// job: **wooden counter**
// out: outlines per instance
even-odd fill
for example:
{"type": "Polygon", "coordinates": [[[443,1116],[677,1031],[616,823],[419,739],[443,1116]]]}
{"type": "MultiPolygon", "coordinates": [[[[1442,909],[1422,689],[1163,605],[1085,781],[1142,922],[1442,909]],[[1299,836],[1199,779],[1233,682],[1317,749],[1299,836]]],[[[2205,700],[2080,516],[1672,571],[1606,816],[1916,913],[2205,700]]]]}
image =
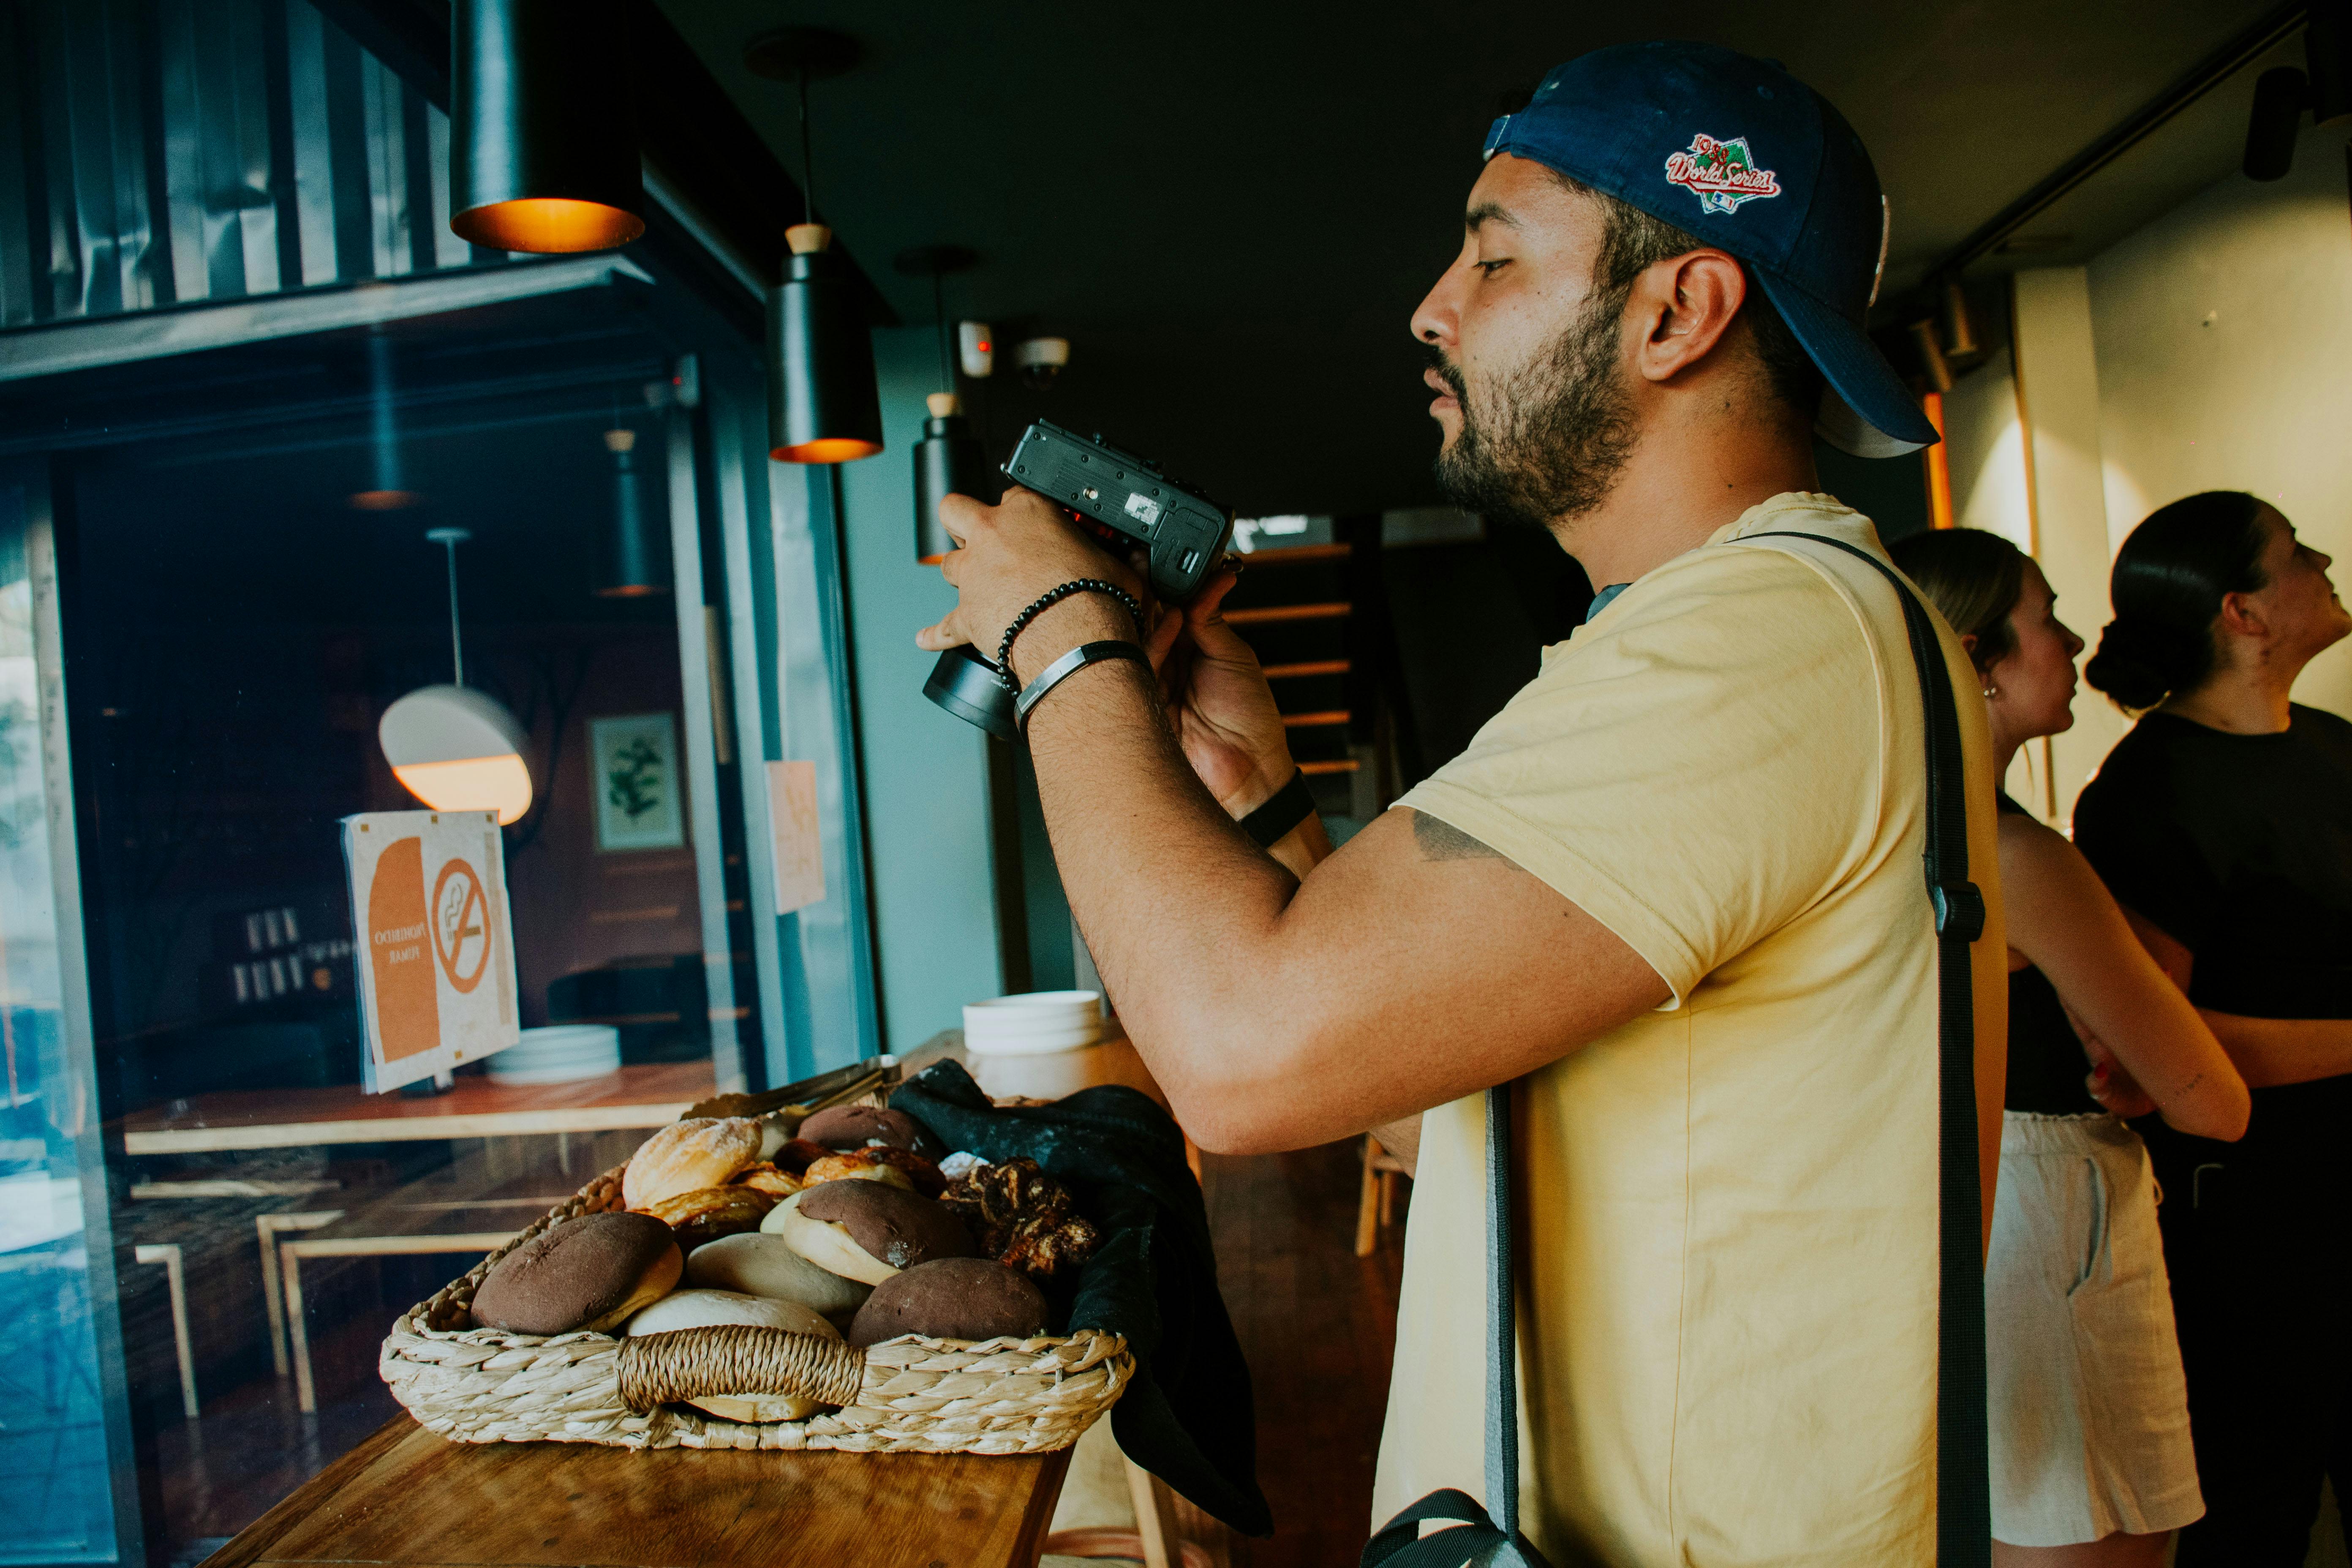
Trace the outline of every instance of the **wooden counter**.
{"type": "Polygon", "coordinates": [[[1025,1457],[667,1449],[640,1452],[578,1444],[453,1444],[430,1434],[404,1415],[394,1418],[208,1558],[203,1568],[367,1564],[373,1568],[444,1568],[488,1563],[533,1568],[775,1568],[783,1563],[834,1563],[872,1568],[1034,1568],[1068,1462],[1068,1451],[1025,1457]]]}

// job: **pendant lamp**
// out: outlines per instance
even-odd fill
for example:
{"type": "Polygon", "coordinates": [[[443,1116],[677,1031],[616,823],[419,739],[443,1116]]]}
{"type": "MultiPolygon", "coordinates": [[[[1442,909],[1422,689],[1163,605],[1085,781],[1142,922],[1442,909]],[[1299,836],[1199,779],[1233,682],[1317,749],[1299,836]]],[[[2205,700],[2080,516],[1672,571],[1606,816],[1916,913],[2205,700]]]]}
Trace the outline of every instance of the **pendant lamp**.
{"type": "Polygon", "coordinates": [[[614,515],[595,592],[599,597],[641,597],[667,593],[670,587],[667,555],[656,544],[646,524],[640,477],[634,464],[635,430],[622,427],[605,431],[603,438],[615,463],[614,515]]]}
{"type": "Polygon", "coordinates": [[[425,537],[447,550],[454,683],[424,687],[399,699],[387,709],[379,723],[379,742],[397,780],[429,808],[445,811],[495,811],[501,826],[514,824],[529,811],[534,786],[521,753],[528,736],[509,710],[491,697],[464,685],[455,561],[455,546],[471,537],[466,529],[446,528],[430,530],[425,537]]]}
{"type": "Polygon", "coordinates": [[[971,250],[955,246],[929,246],[904,252],[893,263],[903,275],[929,277],[932,281],[942,391],[927,397],[929,417],[915,452],[915,554],[919,563],[936,566],[956,545],[939,517],[940,503],[950,492],[992,501],[998,491],[980,440],[971,428],[956,391],[955,363],[950,354],[948,320],[944,307],[944,277],[971,268],[978,259],[971,250]]]}
{"type": "Polygon", "coordinates": [[[786,230],[788,250],[782,280],[769,295],[767,333],[772,458],[782,461],[828,465],[869,457],[883,449],[882,422],[869,333],[857,279],[832,247],[832,230],[814,220],[808,89],[812,78],[838,74],[857,62],[859,47],[848,37],[824,28],[782,28],[754,41],[745,56],[750,68],[761,75],[798,80],[803,156],[803,222],[786,230]]]}
{"type": "Polygon", "coordinates": [[[451,158],[452,231],[478,247],[509,251],[562,253],[614,248],[643,235],[641,166],[622,45],[630,32],[620,0],[457,0],[452,9],[451,158]]]}
{"type": "Polygon", "coordinates": [[[367,341],[370,376],[372,488],[351,494],[348,503],[356,509],[374,510],[396,510],[413,506],[422,498],[404,488],[394,394],[394,379],[390,341],[381,322],[370,327],[367,341]]]}

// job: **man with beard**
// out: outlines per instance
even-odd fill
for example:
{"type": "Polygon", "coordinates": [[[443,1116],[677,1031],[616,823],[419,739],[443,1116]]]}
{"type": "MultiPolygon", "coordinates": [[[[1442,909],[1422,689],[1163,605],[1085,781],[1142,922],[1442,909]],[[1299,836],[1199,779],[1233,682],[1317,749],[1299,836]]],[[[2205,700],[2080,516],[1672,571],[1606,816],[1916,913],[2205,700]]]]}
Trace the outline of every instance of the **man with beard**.
{"type": "MultiPolygon", "coordinates": [[[[1111,595],[1079,589],[1025,619],[1011,647],[1046,818],[1069,899],[1127,1027],[1192,1137],[1212,1151],[1296,1149],[1419,1113],[1423,1125],[1375,1517],[1444,1486],[1484,1494],[1484,1092],[1514,1081],[1526,1532],[1555,1563],[1913,1564],[1937,1554],[1938,954],[1921,872],[1927,791],[1921,689],[1894,586],[1838,544],[1881,555],[1871,522],[1815,490],[1812,433],[1882,454],[1935,436],[1860,327],[1884,250],[1883,202],[1866,152],[1836,111],[1780,68],[1701,44],[1609,48],[1563,66],[1490,133],[1460,253],[1412,321],[1432,357],[1442,479],[1465,505],[1545,525],[1605,588],[1591,616],[1458,757],[1336,853],[1294,805],[1297,775],[1264,678],[1209,599],[1143,628],[1111,595]],[[1165,703],[1135,644],[1164,661],[1165,703]]],[[[1015,489],[996,508],[950,502],[958,609],[920,642],[993,648],[1042,595],[1084,578],[1138,583],[1040,497],[1015,489]]],[[[1996,1148],[2006,998],[1998,904],[1974,954],[1981,1171],[1996,1148]]],[[[1983,706],[1961,702],[1970,868],[1991,896],[1993,795],[1983,706]]],[[[1965,654],[1937,623],[1954,689],[1976,690],[1965,654]]]]}

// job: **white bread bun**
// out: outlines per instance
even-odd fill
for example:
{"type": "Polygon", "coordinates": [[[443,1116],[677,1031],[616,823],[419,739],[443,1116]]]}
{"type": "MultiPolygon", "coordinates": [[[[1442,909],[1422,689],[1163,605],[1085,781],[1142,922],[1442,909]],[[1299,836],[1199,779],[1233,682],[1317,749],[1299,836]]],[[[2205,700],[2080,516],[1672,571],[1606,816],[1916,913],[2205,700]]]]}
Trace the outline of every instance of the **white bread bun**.
{"type": "Polygon", "coordinates": [[[744,1118],[697,1118],[676,1122],[656,1131],[639,1147],[623,1172],[624,1206],[635,1211],[683,1193],[724,1185],[737,1173],[761,1161],[764,1139],[759,1122],[744,1118]]]}
{"type": "Polygon", "coordinates": [[[867,1286],[878,1285],[900,1271],[871,1255],[853,1239],[845,1225],[815,1220],[798,1214],[799,1205],[807,1194],[806,1189],[781,1202],[762,1222],[761,1232],[781,1237],[798,1256],[823,1270],[867,1286]]]}
{"type": "Polygon", "coordinates": [[[829,1272],[798,1254],[782,1236],[772,1234],[742,1234],[722,1237],[698,1248],[687,1258],[686,1283],[692,1287],[731,1291],[796,1303],[825,1315],[849,1316],[861,1306],[872,1288],[829,1272]]]}
{"type": "MultiPolygon", "coordinates": [[[[621,1331],[635,1336],[704,1327],[743,1326],[774,1328],[821,1338],[840,1339],[837,1330],[816,1312],[799,1303],[719,1289],[692,1289],[677,1291],[634,1315],[621,1331]]],[[[722,1419],[750,1423],[802,1420],[824,1407],[820,1402],[795,1396],[759,1394],[707,1396],[691,1402],[696,1407],[722,1419]]]]}

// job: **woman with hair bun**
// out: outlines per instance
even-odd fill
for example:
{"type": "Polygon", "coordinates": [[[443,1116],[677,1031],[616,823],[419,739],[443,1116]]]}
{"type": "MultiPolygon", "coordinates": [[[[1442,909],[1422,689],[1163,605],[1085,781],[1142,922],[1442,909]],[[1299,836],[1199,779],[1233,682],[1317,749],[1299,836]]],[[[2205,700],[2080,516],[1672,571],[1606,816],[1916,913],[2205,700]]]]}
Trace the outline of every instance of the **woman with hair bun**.
{"type": "Polygon", "coordinates": [[[2147,1135],[2167,1200],[2160,1212],[2207,1516],[2181,1534],[2181,1567],[2299,1568],[2306,1556],[2325,1473],[2341,1499],[2352,1498],[2352,722],[2290,700],[2294,680],[2315,656],[2352,632],[2352,621],[2327,578],[2328,557],[2303,544],[2277,510],[2243,492],[2204,492],[2165,506],[2142,521],[2118,551],[2110,583],[2115,616],[2085,675],[2137,720],[2076,804],[2075,842],[2120,900],[2145,943],[2198,1008],[2254,1093],[2251,1131],[2233,1146],[2160,1127],[2147,1135]]]}
{"type": "MultiPolygon", "coordinates": [[[[2001,794],[1998,846],[2011,973],[2007,1071],[2000,1171],[1985,1275],[1994,1562],[2005,1568],[2153,1568],[2173,1532],[2202,1512],[2147,1148],[2105,1101],[2147,1084],[2173,1124],[2218,1139],[2236,1138],[2246,1126],[2248,1093],[2210,1031],[2138,942],[2117,905],[2074,847],[2001,794]],[[2114,1047],[2089,1055],[2073,1018],[2114,1047]]],[[[2079,639],[2055,617],[2053,596],[2038,565],[1997,534],[1960,529],[1911,536],[1889,552],[1948,619],[1979,672],[2000,774],[2026,741],[2071,728],[2079,639]]]]}

